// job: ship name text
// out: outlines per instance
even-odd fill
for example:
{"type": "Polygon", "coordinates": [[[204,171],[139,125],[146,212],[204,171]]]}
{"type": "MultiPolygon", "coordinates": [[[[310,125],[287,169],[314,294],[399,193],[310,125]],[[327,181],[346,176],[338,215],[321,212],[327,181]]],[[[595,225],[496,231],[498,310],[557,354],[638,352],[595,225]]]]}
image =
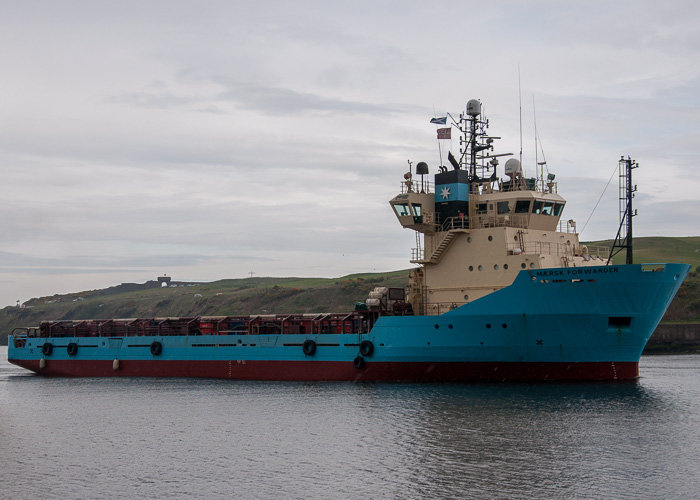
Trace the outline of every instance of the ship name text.
{"type": "Polygon", "coordinates": [[[537,271],[535,275],[539,278],[574,276],[596,274],[615,273],[619,272],[619,266],[612,266],[608,267],[605,267],[599,267],[579,268],[555,270],[537,271]]]}

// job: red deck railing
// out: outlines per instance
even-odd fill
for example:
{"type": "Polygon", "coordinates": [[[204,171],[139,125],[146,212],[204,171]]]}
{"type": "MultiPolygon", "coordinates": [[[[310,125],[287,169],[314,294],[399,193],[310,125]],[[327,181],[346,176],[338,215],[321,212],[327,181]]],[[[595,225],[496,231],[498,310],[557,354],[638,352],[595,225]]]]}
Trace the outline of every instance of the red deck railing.
{"type": "Polygon", "coordinates": [[[17,328],[12,332],[17,341],[30,337],[103,337],[223,335],[303,334],[307,335],[324,334],[356,334],[369,332],[380,313],[373,311],[354,311],[347,313],[298,314],[286,315],[256,315],[162,318],[113,319],[101,320],[67,320],[42,322],[39,327],[17,328]]]}

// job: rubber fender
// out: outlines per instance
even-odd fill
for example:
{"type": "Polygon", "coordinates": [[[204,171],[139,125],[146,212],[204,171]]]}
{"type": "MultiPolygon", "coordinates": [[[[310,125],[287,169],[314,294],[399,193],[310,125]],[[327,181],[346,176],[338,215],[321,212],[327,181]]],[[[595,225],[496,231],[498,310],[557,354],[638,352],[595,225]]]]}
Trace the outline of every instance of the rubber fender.
{"type": "Polygon", "coordinates": [[[368,340],[365,340],[360,343],[359,350],[360,354],[365,357],[368,357],[372,355],[374,350],[374,346],[372,342],[368,340]]]}
{"type": "Polygon", "coordinates": [[[316,345],[315,341],[311,340],[312,339],[307,339],[303,344],[302,348],[305,355],[310,356],[314,354],[315,354],[317,346],[316,345]]]}
{"type": "Polygon", "coordinates": [[[365,361],[363,357],[358,355],[354,358],[353,363],[354,367],[358,369],[360,369],[364,367],[365,363],[365,361]]]}
{"type": "Polygon", "coordinates": [[[150,349],[150,351],[152,355],[157,356],[161,354],[162,350],[162,345],[159,341],[155,341],[151,344],[150,349]]]}
{"type": "Polygon", "coordinates": [[[51,355],[53,350],[53,345],[49,342],[45,342],[42,347],[42,355],[43,353],[46,357],[47,356],[51,355]]]}
{"type": "Polygon", "coordinates": [[[69,356],[73,356],[77,355],[78,349],[78,345],[72,342],[67,345],[67,352],[69,356]]]}

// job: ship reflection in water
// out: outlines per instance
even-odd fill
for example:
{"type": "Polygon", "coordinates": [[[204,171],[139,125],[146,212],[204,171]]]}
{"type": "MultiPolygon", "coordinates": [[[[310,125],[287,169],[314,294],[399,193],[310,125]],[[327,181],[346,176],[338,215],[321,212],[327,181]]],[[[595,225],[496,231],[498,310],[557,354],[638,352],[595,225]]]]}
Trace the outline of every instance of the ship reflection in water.
{"type": "Polygon", "coordinates": [[[696,492],[694,465],[700,457],[700,444],[694,439],[700,419],[700,356],[643,357],[643,379],[623,383],[399,384],[239,382],[199,379],[59,379],[38,377],[11,365],[0,356],[0,403],[3,494],[10,498],[233,498],[509,498],[692,498],[696,492]]]}

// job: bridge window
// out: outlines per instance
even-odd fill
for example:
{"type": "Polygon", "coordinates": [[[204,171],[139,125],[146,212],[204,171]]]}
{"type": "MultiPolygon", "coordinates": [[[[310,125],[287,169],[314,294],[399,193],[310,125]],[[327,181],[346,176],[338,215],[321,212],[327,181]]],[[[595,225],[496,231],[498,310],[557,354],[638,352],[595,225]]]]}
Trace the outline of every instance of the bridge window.
{"type": "Polygon", "coordinates": [[[501,201],[503,202],[498,202],[497,205],[498,214],[506,214],[510,213],[510,210],[508,201],[501,201]]]}
{"type": "Polygon", "coordinates": [[[543,209],[544,203],[544,202],[540,200],[536,200],[533,202],[532,213],[535,214],[541,214],[543,209]]]}
{"type": "Polygon", "coordinates": [[[554,204],[553,202],[545,202],[542,210],[542,214],[547,215],[551,215],[553,214],[554,204]]]}
{"type": "Polygon", "coordinates": [[[563,210],[564,206],[564,204],[562,203],[555,203],[554,208],[554,215],[556,216],[560,216],[563,210]]]}
{"type": "Polygon", "coordinates": [[[487,213],[487,204],[485,203],[479,203],[477,207],[477,214],[481,215],[487,213]]]}
{"type": "Polygon", "coordinates": [[[515,208],[515,213],[518,214],[524,214],[529,213],[530,209],[530,205],[531,201],[529,200],[517,200],[515,208]]]}
{"type": "Polygon", "coordinates": [[[421,204],[411,204],[412,210],[413,208],[413,213],[414,217],[421,217],[422,213],[422,208],[421,204]]]}
{"type": "Polygon", "coordinates": [[[403,204],[396,204],[395,203],[394,208],[398,216],[407,216],[411,215],[409,209],[409,205],[406,203],[403,204]]]}

